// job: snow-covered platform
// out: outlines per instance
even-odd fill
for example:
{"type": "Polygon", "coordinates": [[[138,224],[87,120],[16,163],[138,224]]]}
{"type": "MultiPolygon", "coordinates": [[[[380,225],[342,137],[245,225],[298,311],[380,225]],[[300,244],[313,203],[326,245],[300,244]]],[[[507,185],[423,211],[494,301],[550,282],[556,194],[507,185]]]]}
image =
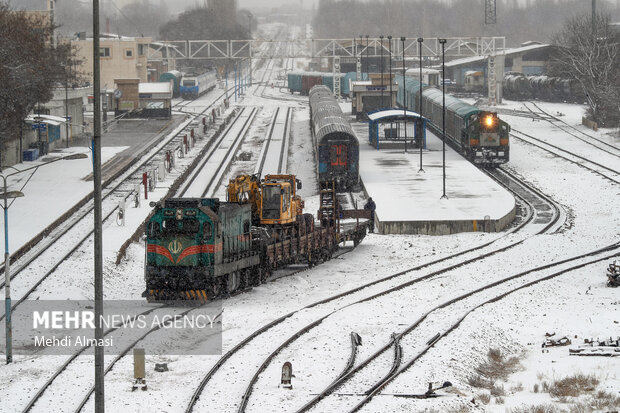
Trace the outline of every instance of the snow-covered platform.
{"type": "Polygon", "coordinates": [[[376,150],[368,144],[367,125],[358,123],[353,125],[360,141],[360,177],[366,192],[376,203],[376,227],[381,234],[415,234],[442,235],[463,232],[482,231],[499,232],[513,221],[516,209],[515,200],[511,194],[476,167],[446,145],[446,191],[447,199],[442,199],[443,192],[442,155],[442,141],[427,130],[427,149],[423,151],[423,172],[419,172],[420,160],[419,149],[411,148],[405,153],[404,148],[376,150]]]}

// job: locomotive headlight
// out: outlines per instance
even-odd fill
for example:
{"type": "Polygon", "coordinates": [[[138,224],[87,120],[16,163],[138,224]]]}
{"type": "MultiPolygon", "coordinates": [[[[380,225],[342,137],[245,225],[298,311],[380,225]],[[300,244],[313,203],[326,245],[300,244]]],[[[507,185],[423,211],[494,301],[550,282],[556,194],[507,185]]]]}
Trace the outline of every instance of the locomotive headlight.
{"type": "Polygon", "coordinates": [[[177,220],[181,220],[183,217],[183,210],[181,209],[177,209],[176,212],[176,218],[177,220]]]}
{"type": "Polygon", "coordinates": [[[494,119],[492,115],[487,115],[484,120],[484,125],[485,123],[486,127],[490,128],[494,126],[494,119]]]}

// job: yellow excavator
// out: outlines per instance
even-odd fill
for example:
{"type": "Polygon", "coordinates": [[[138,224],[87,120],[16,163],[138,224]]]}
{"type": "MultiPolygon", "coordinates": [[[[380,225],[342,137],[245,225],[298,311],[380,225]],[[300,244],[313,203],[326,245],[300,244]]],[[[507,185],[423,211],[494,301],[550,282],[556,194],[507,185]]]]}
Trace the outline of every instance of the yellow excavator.
{"type": "Polygon", "coordinates": [[[296,189],[301,189],[301,182],[293,175],[267,175],[261,180],[258,175],[242,175],[230,180],[227,190],[227,198],[228,202],[250,203],[252,208],[253,224],[264,226],[284,226],[295,224],[303,214],[304,202],[296,193],[296,189]]]}

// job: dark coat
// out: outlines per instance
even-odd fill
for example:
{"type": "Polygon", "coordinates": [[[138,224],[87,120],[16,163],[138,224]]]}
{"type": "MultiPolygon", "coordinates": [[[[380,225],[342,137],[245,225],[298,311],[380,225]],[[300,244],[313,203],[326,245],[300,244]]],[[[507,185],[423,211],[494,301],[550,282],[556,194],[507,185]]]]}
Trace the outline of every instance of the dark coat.
{"type": "Polygon", "coordinates": [[[364,207],[365,210],[370,210],[373,214],[376,209],[376,205],[374,201],[372,200],[368,200],[364,207]]]}

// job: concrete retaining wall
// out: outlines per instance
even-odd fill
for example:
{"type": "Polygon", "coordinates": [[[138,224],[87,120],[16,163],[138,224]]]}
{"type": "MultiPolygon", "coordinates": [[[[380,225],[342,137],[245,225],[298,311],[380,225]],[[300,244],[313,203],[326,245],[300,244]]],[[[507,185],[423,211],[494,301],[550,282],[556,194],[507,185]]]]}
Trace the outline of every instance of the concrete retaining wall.
{"type": "Polygon", "coordinates": [[[435,235],[446,235],[464,232],[500,232],[510,224],[514,220],[516,212],[516,207],[512,207],[514,208],[505,216],[499,219],[491,220],[482,219],[478,220],[433,221],[392,221],[382,222],[377,214],[375,220],[376,226],[379,233],[384,234],[412,234],[435,235]]]}

